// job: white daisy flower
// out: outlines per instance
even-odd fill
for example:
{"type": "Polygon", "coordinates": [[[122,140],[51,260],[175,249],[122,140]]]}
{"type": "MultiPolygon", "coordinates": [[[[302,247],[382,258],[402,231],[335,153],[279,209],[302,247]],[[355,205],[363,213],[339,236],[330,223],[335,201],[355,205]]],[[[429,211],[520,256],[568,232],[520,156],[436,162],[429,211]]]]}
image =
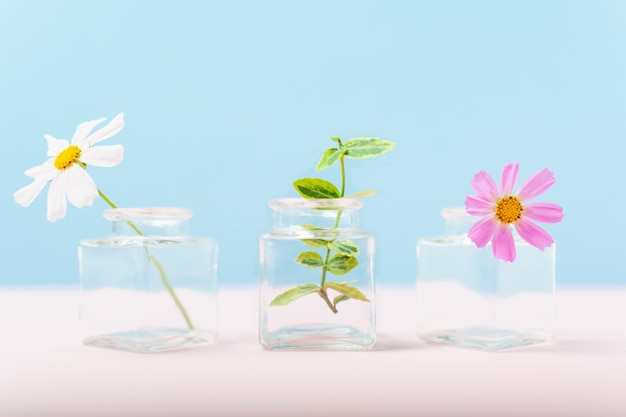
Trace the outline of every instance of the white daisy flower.
{"type": "Polygon", "coordinates": [[[17,203],[25,207],[29,206],[39,194],[48,182],[50,183],[47,205],[47,218],[51,223],[64,217],[66,213],[66,200],[78,208],[91,205],[99,195],[99,190],[85,169],[89,165],[104,167],[111,167],[120,163],[123,159],[124,149],[122,145],[102,146],[92,146],[118,133],[124,126],[124,114],[120,113],[105,126],[93,132],[94,127],[106,120],[105,118],[81,123],[77,128],[70,143],[64,139],[57,139],[50,135],[44,135],[48,145],[47,156],[52,157],[40,165],[25,171],[25,175],[35,179],[32,183],[14,193],[14,198],[17,203]]]}

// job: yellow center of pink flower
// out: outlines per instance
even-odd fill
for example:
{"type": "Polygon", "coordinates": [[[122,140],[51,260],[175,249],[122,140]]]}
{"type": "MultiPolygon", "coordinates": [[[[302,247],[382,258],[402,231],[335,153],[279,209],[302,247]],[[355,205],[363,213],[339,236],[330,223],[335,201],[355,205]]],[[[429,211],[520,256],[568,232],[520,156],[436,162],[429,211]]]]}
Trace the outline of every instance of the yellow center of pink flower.
{"type": "Polygon", "coordinates": [[[69,167],[73,164],[77,162],[81,154],[81,149],[77,146],[71,145],[60,153],[57,157],[54,162],[54,166],[59,170],[63,170],[69,167]]]}
{"type": "Polygon", "coordinates": [[[521,202],[518,197],[514,196],[507,196],[501,198],[496,204],[495,212],[495,216],[500,223],[506,224],[510,224],[515,222],[521,219],[524,208],[521,202]]]}

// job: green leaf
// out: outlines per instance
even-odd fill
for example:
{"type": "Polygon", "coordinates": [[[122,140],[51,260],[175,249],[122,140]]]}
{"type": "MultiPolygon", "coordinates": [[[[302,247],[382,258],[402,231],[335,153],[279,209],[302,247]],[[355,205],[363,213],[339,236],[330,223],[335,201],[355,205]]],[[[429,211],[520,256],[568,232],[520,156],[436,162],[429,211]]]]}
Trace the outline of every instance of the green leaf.
{"type": "Polygon", "coordinates": [[[321,228],[314,225],[308,224],[302,224],[301,227],[308,230],[312,230],[316,231],[323,230],[328,230],[325,228],[321,228]]]}
{"type": "Polygon", "coordinates": [[[320,254],[316,252],[312,251],[307,251],[299,254],[295,262],[311,268],[318,268],[323,266],[324,262],[320,254]]]}
{"type": "Polygon", "coordinates": [[[351,299],[347,296],[342,294],[343,295],[336,296],[333,301],[333,305],[336,307],[338,303],[351,299]]]}
{"type": "Polygon", "coordinates": [[[317,178],[303,178],[298,180],[294,181],[293,185],[297,192],[303,197],[309,199],[320,198],[318,199],[335,198],[340,198],[340,193],[335,185],[325,180],[317,178]]]}
{"type": "MultiPolygon", "coordinates": [[[[337,238],[340,232],[336,229],[323,228],[308,224],[303,224],[305,225],[301,225],[302,228],[307,230],[319,232],[314,235],[321,237],[320,238],[315,240],[325,240],[327,243],[337,238]]],[[[312,240],[310,239],[301,239],[304,240],[312,240]]],[[[309,245],[312,246],[314,245],[309,245]]]]}
{"type": "Polygon", "coordinates": [[[316,167],[316,171],[320,171],[326,168],[331,166],[338,161],[341,154],[337,148],[330,148],[325,152],[319,161],[316,167]]]}
{"type": "Polygon", "coordinates": [[[330,258],[327,265],[327,270],[335,275],[343,275],[347,273],[353,269],[358,266],[358,262],[355,257],[339,254],[337,254],[330,258]]]}
{"type": "Polygon", "coordinates": [[[302,285],[299,285],[296,287],[286,291],[283,293],[277,296],[271,301],[270,306],[283,306],[288,304],[295,300],[311,293],[315,293],[319,290],[319,286],[315,284],[306,284],[302,285]]]}
{"type": "Polygon", "coordinates": [[[366,191],[361,191],[350,195],[343,198],[358,198],[376,195],[377,194],[377,190],[364,190],[366,191]]]}
{"type": "Polygon", "coordinates": [[[337,143],[339,145],[341,145],[341,139],[339,137],[335,136],[330,136],[330,139],[337,143]]]}
{"type": "Polygon", "coordinates": [[[350,298],[362,301],[369,302],[367,298],[358,288],[348,285],[344,283],[331,282],[327,282],[324,287],[332,289],[350,298]]]}
{"type": "Polygon", "coordinates": [[[330,241],[322,239],[301,239],[302,242],[310,246],[318,248],[326,248],[328,245],[330,241]]]}
{"type": "Polygon", "coordinates": [[[331,242],[328,246],[330,249],[341,254],[355,257],[359,255],[360,251],[359,247],[357,243],[351,240],[336,240],[331,242]]]}
{"type": "Polygon", "coordinates": [[[378,156],[390,151],[394,148],[395,143],[377,138],[361,137],[348,140],[344,143],[346,156],[351,158],[360,159],[369,158],[378,156]]]}

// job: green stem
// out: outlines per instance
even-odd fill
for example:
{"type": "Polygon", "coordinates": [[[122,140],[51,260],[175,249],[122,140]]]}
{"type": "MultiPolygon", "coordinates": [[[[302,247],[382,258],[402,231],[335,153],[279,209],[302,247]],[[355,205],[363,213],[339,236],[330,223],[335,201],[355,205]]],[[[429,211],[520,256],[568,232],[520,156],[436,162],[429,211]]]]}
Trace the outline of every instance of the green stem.
{"type": "Polygon", "coordinates": [[[324,288],[320,288],[319,293],[321,298],[323,298],[326,303],[333,313],[338,313],[338,311],[336,308],[329,299],[325,289],[324,288]]]}
{"type": "Polygon", "coordinates": [[[161,281],[171,296],[184,318],[189,329],[193,331],[194,327],[187,312],[182,303],[175,292],[174,289],[167,280],[167,276],[161,264],[149,253],[147,247],[146,250],[149,260],[155,267],[159,272],[160,277],[161,281]]]}
{"type": "MultiPolygon", "coordinates": [[[[178,308],[182,314],[187,325],[190,330],[194,330],[194,327],[187,312],[182,303],[176,294],[174,289],[168,281],[166,272],[160,263],[150,253],[147,247],[145,247],[149,262],[153,264],[159,273],[161,281],[173,299],[178,308]]],[[[98,192],[101,198],[112,208],[118,208],[99,188],[98,192]]],[[[137,227],[133,222],[127,220],[127,224],[140,236],[145,236],[137,227]]]]}
{"type": "MultiPolygon", "coordinates": [[[[326,277],[327,272],[327,268],[326,266],[330,257],[330,248],[327,248],[324,262],[324,266],[322,268],[322,275],[320,285],[321,288],[324,288],[326,277]]],[[[340,219],[342,214],[342,210],[340,209],[337,213],[334,226],[331,230],[336,229],[338,228],[340,219]]]]}
{"type": "Polygon", "coordinates": [[[101,198],[103,198],[107,204],[113,208],[118,208],[100,189],[98,189],[98,192],[101,198]]]}
{"type": "Polygon", "coordinates": [[[326,254],[324,262],[324,266],[322,268],[322,273],[320,285],[321,288],[324,289],[327,271],[327,266],[330,255],[330,248],[326,248],[326,254]]]}
{"type": "Polygon", "coordinates": [[[341,175],[341,192],[340,196],[344,198],[345,192],[345,186],[346,178],[345,171],[344,156],[343,153],[340,157],[341,175]]]}
{"type": "MultiPolygon", "coordinates": [[[[324,287],[326,279],[327,271],[327,266],[330,256],[331,249],[327,247],[326,252],[320,283],[320,296],[324,299],[331,310],[335,315],[338,311],[335,306],[331,303],[327,295],[324,287]]],[[[345,172],[344,167],[343,154],[340,159],[342,170],[342,187],[341,196],[343,197],[345,189],[345,172]]],[[[335,223],[332,229],[337,229],[339,225],[340,220],[342,213],[342,209],[339,209],[336,216],[335,223]]]]}

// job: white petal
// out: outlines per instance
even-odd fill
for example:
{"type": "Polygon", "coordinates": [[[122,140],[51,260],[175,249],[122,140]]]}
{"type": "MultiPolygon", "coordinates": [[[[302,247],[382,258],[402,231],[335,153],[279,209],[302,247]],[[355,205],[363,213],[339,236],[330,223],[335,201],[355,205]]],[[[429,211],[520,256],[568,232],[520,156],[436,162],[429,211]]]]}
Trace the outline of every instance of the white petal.
{"type": "Polygon", "coordinates": [[[47,182],[54,177],[56,169],[53,164],[55,159],[49,159],[41,165],[33,167],[25,171],[24,174],[30,177],[35,179],[41,177],[45,177],[47,182]]]}
{"type": "Polygon", "coordinates": [[[88,121],[81,123],[76,129],[72,138],[72,144],[80,147],[83,143],[86,137],[88,136],[95,126],[101,123],[107,119],[105,118],[101,118],[96,120],[88,121]]]}
{"type": "Polygon", "coordinates": [[[82,143],[86,147],[90,147],[97,143],[106,139],[116,134],[121,131],[124,126],[124,113],[119,113],[109,124],[89,135],[82,143]]]}
{"type": "Polygon", "coordinates": [[[47,157],[55,157],[69,146],[69,141],[62,139],[56,139],[55,137],[46,134],[44,136],[48,144],[48,148],[47,157]]]}
{"type": "Polygon", "coordinates": [[[92,205],[93,201],[99,196],[96,185],[85,169],[77,165],[73,165],[71,168],[67,169],[64,175],[67,176],[65,192],[68,200],[73,205],[79,208],[92,205]]]}
{"type": "Polygon", "coordinates": [[[117,165],[122,161],[124,153],[124,149],[122,145],[113,145],[111,146],[99,146],[87,149],[81,154],[80,161],[90,165],[101,167],[111,167],[117,165]]]}
{"type": "Polygon", "coordinates": [[[58,175],[52,181],[48,191],[47,208],[47,218],[50,222],[54,222],[59,219],[65,217],[66,211],[66,187],[67,173],[63,171],[59,171],[58,175]]]}
{"type": "Polygon", "coordinates": [[[13,194],[15,202],[27,208],[34,200],[39,194],[47,183],[47,182],[40,179],[36,179],[30,184],[22,188],[13,194]]]}

